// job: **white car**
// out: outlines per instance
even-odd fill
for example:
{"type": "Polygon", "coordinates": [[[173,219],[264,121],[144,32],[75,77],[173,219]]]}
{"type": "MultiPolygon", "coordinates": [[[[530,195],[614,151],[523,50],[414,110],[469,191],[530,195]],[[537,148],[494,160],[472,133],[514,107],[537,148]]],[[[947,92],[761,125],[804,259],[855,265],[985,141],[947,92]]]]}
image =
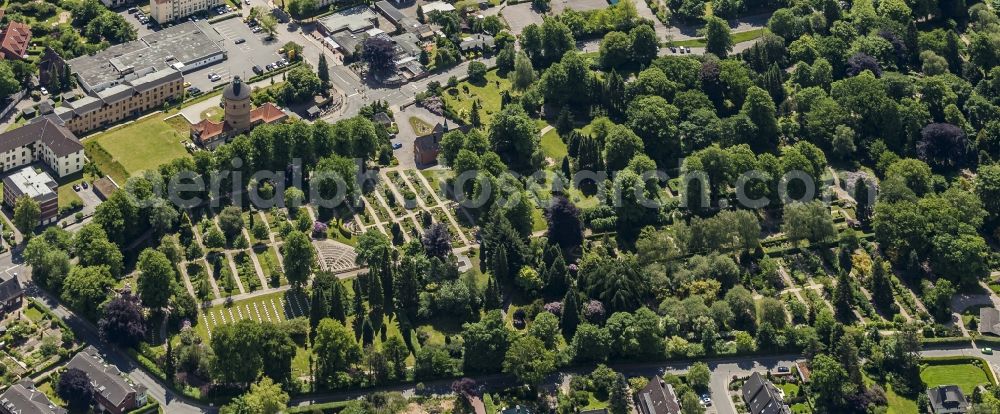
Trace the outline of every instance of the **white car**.
{"type": "Polygon", "coordinates": [[[41,87],[40,89],[40,93],[43,95],[48,95],[48,92],[46,88],[45,87],[41,87]]]}

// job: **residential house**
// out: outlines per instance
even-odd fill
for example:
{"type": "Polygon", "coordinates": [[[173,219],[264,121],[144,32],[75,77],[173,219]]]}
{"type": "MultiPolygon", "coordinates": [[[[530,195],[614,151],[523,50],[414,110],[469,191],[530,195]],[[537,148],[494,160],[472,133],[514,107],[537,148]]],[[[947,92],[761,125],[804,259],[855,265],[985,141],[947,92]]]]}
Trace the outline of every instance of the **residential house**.
{"type": "Polygon", "coordinates": [[[86,373],[94,389],[94,399],[99,410],[107,411],[113,414],[122,414],[145,405],[147,401],[147,395],[145,386],[132,384],[116,367],[105,362],[94,346],[88,346],[71,360],[65,367],[80,369],[86,373]]]}
{"type": "Polygon", "coordinates": [[[969,411],[970,405],[966,398],[959,387],[955,385],[945,385],[931,388],[926,391],[929,398],[932,414],[964,414],[969,411]]]}
{"type": "Polygon", "coordinates": [[[75,135],[51,116],[38,117],[32,122],[20,127],[0,134],[0,172],[6,172],[41,160],[52,169],[60,178],[81,171],[86,161],[83,147],[75,135]]]}
{"type": "Polygon", "coordinates": [[[751,414],[791,414],[790,410],[784,403],[780,394],[774,385],[758,372],[754,372],[744,384],[742,391],[742,395],[745,402],[749,408],[751,414]]]}
{"type": "Polygon", "coordinates": [[[637,393],[634,398],[635,406],[639,414],[679,414],[681,410],[680,402],[672,385],[664,381],[661,377],[657,375],[652,378],[644,388],[637,393]]]}
{"type": "Polygon", "coordinates": [[[23,197],[27,197],[36,201],[40,208],[39,222],[35,225],[45,225],[53,223],[58,219],[58,197],[57,192],[58,186],[49,174],[31,166],[27,166],[3,178],[3,201],[12,211],[15,207],[17,200],[23,197]]]}
{"type": "Polygon", "coordinates": [[[0,34],[0,56],[4,59],[22,59],[27,57],[27,52],[32,37],[32,33],[28,24],[15,21],[10,21],[0,34]]]}
{"type": "Polygon", "coordinates": [[[20,309],[23,300],[24,292],[23,288],[16,276],[6,273],[0,274],[0,315],[5,314],[20,309]]]}
{"type": "Polygon", "coordinates": [[[459,44],[459,49],[463,52],[479,51],[482,52],[492,52],[495,47],[495,40],[492,36],[484,34],[476,34],[463,39],[459,44]]]}
{"type": "Polygon", "coordinates": [[[65,414],[69,411],[55,405],[43,392],[39,391],[28,378],[12,385],[2,394],[0,394],[0,414],[65,414]]]}
{"type": "Polygon", "coordinates": [[[980,314],[978,326],[978,330],[980,334],[985,334],[1000,335],[1000,310],[992,307],[982,307],[980,310],[980,314]]]}
{"type": "Polygon", "coordinates": [[[150,17],[157,22],[161,24],[186,18],[190,16],[219,6],[225,4],[225,0],[150,0],[150,17]]]}

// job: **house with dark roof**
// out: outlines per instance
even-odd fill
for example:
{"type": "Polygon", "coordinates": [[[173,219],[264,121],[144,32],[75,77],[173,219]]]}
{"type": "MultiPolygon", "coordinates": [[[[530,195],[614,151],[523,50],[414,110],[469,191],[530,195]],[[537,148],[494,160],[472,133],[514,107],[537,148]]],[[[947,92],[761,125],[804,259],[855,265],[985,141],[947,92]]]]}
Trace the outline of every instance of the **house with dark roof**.
{"type": "Polygon", "coordinates": [[[21,59],[26,58],[32,35],[29,25],[15,21],[10,21],[7,26],[0,34],[0,55],[4,59],[21,59]]]}
{"type": "Polygon", "coordinates": [[[133,410],[146,404],[147,400],[146,388],[141,385],[134,385],[113,365],[107,364],[93,346],[88,346],[71,360],[65,367],[80,369],[86,373],[94,389],[94,398],[99,411],[107,411],[113,414],[121,414],[133,410]]]}
{"type": "Polygon", "coordinates": [[[640,414],[679,414],[681,410],[680,402],[672,385],[664,381],[661,377],[657,375],[652,378],[645,387],[636,394],[634,398],[635,406],[640,414]]]}
{"type": "Polygon", "coordinates": [[[492,36],[484,34],[476,34],[463,39],[459,44],[459,49],[463,52],[477,51],[484,52],[491,52],[495,46],[495,40],[492,36]]]}
{"type": "Polygon", "coordinates": [[[24,293],[23,287],[15,276],[5,273],[0,274],[0,315],[19,309],[22,304],[24,293]]]}
{"type": "Polygon", "coordinates": [[[386,0],[381,0],[375,3],[375,7],[378,12],[399,30],[404,29],[404,22],[407,18],[402,12],[388,1],[386,0]]]}
{"type": "Polygon", "coordinates": [[[929,399],[932,414],[964,414],[969,411],[970,405],[959,387],[955,385],[943,385],[936,387],[930,388],[926,391],[929,399]]]}
{"type": "MultiPolygon", "coordinates": [[[[445,124],[437,123],[430,133],[422,136],[418,136],[414,141],[414,158],[417,166],[429,166],[437,163],[437,157],[440,151],[440,142],[443,137],[450,130],[446,119],[445,124]]],[[[463,132],[468,132],[472,127],[468,125],[460,125],[457,129],[463,132]]]]}
{"type": "Polygon", "coordinates": [[[0,414],[64,414],[69,411],[55,405],[44,393],[38,390],[30,380],[26,379],[12,385],[2,394],[0,394],[0,414]]]}
{"type": "Polygon", "coordinates": [[[37,118],[24,126],[0,134],[0,171],[6,172],[35,162],[42,161],[52,169],[60,178],[81,171],[86,160],[83,147],[75,135],[51,116],[37,118]]]}
{"type": "Polygon", "coordinates": [[[784,403],[780,394],[775,386],[758,372],[754,372],[743,385],[742,394],[743,398],[749,409],[751,414],[791,414],[790,410],[784,403]]]}

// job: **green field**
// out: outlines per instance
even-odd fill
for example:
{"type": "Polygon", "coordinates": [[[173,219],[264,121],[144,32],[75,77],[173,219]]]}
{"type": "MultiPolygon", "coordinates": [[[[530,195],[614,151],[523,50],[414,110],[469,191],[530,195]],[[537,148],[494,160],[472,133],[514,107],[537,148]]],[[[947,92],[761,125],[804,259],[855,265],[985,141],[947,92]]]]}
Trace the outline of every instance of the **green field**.
{"type": "Polygon", "coordinates": [[[568,151],[566,145],[556,130],[553,128],[541,136],[541,148],[546,157],[553,159],[555,168],[560,168],[562,164],[562,159],[567,156],[568,151]]]}
{"type": "Polygon", "coordinates": [[[447,89],[442,95],[446,105],[450,108],[465,122],[469,122],[469,116],[474,99],[480,102],[480,117],[483,125],[489,125],[493,115],[499,112],[501,107],[501,95],[503,91],[510,90],[511,84],[509,80],[498,76],[496,70],[487,72],[485,85],[478,85],[465,81],[460,83],[454,88],[447,89]]]}
{"type": "Polygon", "coordinates": [[[941,362],[933,363],[922,366],[920,376],[929,388],[942,385],[958,385],[966,395],[970,395],[976,387],[981,384],[988,384],[990,381],[984,369],[969,362],[955,361],[951,362],[941,362]]]}
{"type": "Polygon", "coordinates": [[[178,116],[165,120],[165,114],[157,113],[135,122],[88,138],[85,143],[87,156],[96,163],[102,172],[109,175],[119,183],[124,183],[128,177],[144,170],[154,169],[174,159],[190,156],[183,144],[188,140],[190,124],[182,117],[178,116]]]}
{"type": "MultiPolygon", "coordinates": [[[[736,44],[761,38],[765,33],[770,32],[766,29],[762,29],[758,30],[753,30],[742,32],[732,32],[733,43],[736,44]]],[[[696,39],[692,39],[668,42],[667,43],[668,46],[705,47],[707,41],[703,38],[698,38],[696,39]]]]}
{"type": "Polygon", "coordinates": [[[888,405],[887,414],[917,414],[919,411],[915,401],[902,396],[894,392],[890,386],[885,388],[888,405]]]}

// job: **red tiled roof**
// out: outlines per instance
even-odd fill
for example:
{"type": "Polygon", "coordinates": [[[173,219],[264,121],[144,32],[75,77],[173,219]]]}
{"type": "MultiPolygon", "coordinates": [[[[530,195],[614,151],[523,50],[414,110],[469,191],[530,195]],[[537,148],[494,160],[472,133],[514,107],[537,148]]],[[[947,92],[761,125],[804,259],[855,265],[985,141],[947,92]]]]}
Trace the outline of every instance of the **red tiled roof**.
{"type": "Polygon", "coordinates": [[[251,111],[251,122],[255,123],[259,121],[268,124],[279,121],[287,117],[287,114],[271,102],[267,102],[261,106],[252,110],[251,111]]]}
{"type": "Polygon", "coordinates": [[[0,52],[2,52],[5,58],[12,59],[19,59],[25,56],[31,40],[32,34],[29,26],[23,23],[11,21],[0,35],[0,52]]]}
{"type": "Polygon", "coordinates": [[[224,132],[225,126],[225,122],[217,122],[207,119],[205,119],[191,126],[192,134],[197,141],[202,144],[213,140],[224,132]]]}

